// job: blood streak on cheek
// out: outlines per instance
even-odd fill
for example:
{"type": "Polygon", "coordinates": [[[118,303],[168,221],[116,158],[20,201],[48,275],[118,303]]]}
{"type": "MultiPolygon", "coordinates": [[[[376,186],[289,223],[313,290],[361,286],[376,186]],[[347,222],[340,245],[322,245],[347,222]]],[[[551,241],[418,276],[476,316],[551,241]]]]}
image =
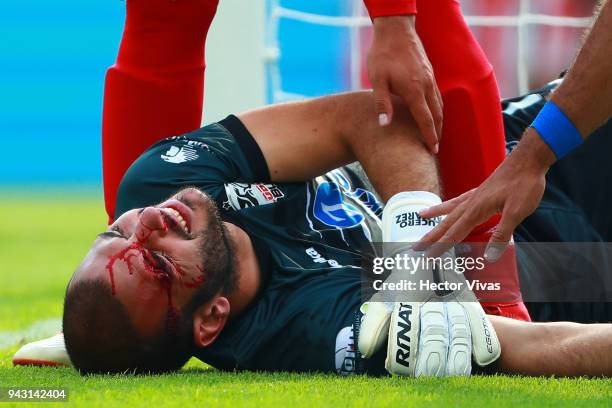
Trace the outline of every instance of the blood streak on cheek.
{"type": "Polygon", "coordinates": [[[147,241],[153,232],[158,231],[163,231],[164,233],[168,231],[168,227],[165,221],[162,218],[162,226],[158,228],[153,228],[145,224],[141,218],[138,221],[142,227],[138,232],[143,231],[142,235],[136,234],[138,243],[133,243],[116,254],[109,256],[109,261],[106,266],[106,268],[108,270],[111,286],[112,293],[114,296],[116,292],[113,267],[117,260],[121,260],[127,265],[129,274],[133,275],[133,266],[130,260],[139,253],[148,261],[144,263],[147,272],[156,273],[156,271],[153,267],[156,261],[152,260],[150,254],[144,248],[142,244],[147,241]],[[138,251],[135,253],[129,251],[138,251]]]}
{"type": "Polygon", "coordinates": [[[114,277],[114,271],[113,269],[115,264],[118,260],[123,261],[126,265],[128,269],[129,274],[132,275],[133,273],[133,269],[132,258],[134,257],[143,250],[142,246],[136,242],[132,244],[113,255],[109,256],[109,260],[106,266],[107,272],[108,270],[111,286],[112,294],[115,295],[116,291],[114,277]],[[137,251],[136,253],[129,251],[137,251]]]}
{"type": "Polygon", "coordinates": [[[183,283],[184,286],[188,288],[196,288],[200,286],[204,281],[204,272],[202,268],[198,265],[196,265],[196,266],[200,273],[201,274],[195,277],[189,282],[187,282],[183,283]]]}
{"type": "Polygon", "coordinates": [[[185,287],[190,288],[196,288],[200,286],[204,281],[204,276],[200,275],[200,276],[195,277],[189,282],[185,282],[184,285],[185,287]]]}
{"type": "MultiPolygon", "coordinates": [[[[168,310],[166,316],[166,326],[168,331],[173,331],[177,329],[177,324],[180,313],[177,307],[174,305],[172,297],[172,281],[170,277],[155,266],[157,263],[148,250],[147,250],[139,243],[133,243],[115,254],[110,256],[106,268],[109,274],[111,286],[112,295],[116,295],[116,290],[114,278],[114,267],[117,261],[121,261],[125,263],[128,269],[128,273],[132,276],[134,271],[132,261],[133,258],[140,254],[144,260],[143,264],[146,271],[152,276],[158,278],[158,283],[165,289],[167,298],[167,304],[168,310]]],[[[181,270],[179,273],[184,274],[181,270]]]]}

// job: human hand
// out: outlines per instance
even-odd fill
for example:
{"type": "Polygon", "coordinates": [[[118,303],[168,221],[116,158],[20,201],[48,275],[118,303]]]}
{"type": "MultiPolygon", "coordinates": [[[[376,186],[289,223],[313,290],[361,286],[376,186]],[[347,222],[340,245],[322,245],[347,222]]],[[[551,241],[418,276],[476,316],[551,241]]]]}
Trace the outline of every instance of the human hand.
{"type": "MultiPolygon", "coordinates": [[[[384,367],[390,374],[415,377],[424,376],[444,376],[471,375],[472,359],[480,366],[490,365],[500,357],[501,347],[494,329],[475,296],[469,289],[463,274],[450,270],[443,273],[443,282],[455,283],[458,289],[453,292],[439,295],[433,290],[420,290],[405,296],[398,292],[378,292],[367,302],[361,308],[363,315],[359,331],[358,346],[363,358],[370,358],[386,344],[387,354],[384,367]],[[400,301],[398,296],[409,298],[400,301]]],[[[408,278],[418,285],[426,279],[434,280],[431,270],[420,269],[413,275],[406,275],[397,270],[393,271],[385,283],[399,283],[408,278]]],[[[418,254],[408,251],[413,257],[418,254]]],[[[452,251],[445,256],[453,256],[452,251]]]]}
{"type": "Polygon", "coordinates": [[[506,248],[517,225],[537,208],[545,189],[545,175],[549,167],[555,160],[555,156],[533,128],[529,128],[519,145],[482,185],[455,198],[421,211],[420,215],[425,218],[447,215],[443,221],[420,240],[417,249],[423,249],[434,244],[430,251],[431,256],[441,253],[462,240],[478,225],[490,218],[494,214],[501,213],[501,220],[492,235],[485,251],[485,260],[496,261],[506,248]]]}
{"type": "Polygon", "coordinates": [[[385,126],[391,123],[394,114],[391,99],[391,94],[398,95],[408,107],[423,136],[425,143],[433,154],[437,154],[442,131],[443,109],[442,98],[435,81],[433,70],[414,27],[415,15],[409,16],[399,16],[379,17],[374,19],[374,40],[368,56],[368,71],[375,98],[375,111],[378,116],[380,125],[385,126]]]}

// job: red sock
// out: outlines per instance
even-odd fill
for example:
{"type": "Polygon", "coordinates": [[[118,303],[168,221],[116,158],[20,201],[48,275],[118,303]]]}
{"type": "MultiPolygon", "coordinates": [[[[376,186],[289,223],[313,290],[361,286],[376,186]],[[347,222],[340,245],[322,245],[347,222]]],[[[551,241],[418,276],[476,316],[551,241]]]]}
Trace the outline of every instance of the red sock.
{"type": "Polygon", "coordinates": [[[206,36],[216,10],[218,0],[127,0],[127,12],[124,30],[116,63],[108,70],[105,81],[102,137],[103,171],[106,210],[110,221],[114,218],[116,192],[124,173],[134,160],[149,146],[163,138],[188,132],[201,126],[204,85],[204,49],[206,36]]]}
{"type": "MultiPolygon", "coordinates": [[[[499,260],[493,263],[484,262],[485,267],[481,270],[475,269],[465,272],[466,279],[478,284],[473,291],[481,303],[486,313],[526,321],[531,321],[529,314],[522,300],[520,285],[517,272],[515,244],[511,243],[499,260]],[[500,285],[496,288],[486,284],[500,285]]],[[[470,253],[460,255],[476,259],[483,259],[486,245],[491,235],[491,231],[478,235],[471,235],[470,253]]]]}
{"type": "MultiPolygon", "coordinates": [[[[492,67],[463,19],[458,0],[419,0],[417,4],[418,13],[416,17],[417,30],[433,67],[437,83],[442,95],[444,106],[443,134],[440,146],[439,158],[443,192],[445,199],[453,198],[481,184],[505,158],[505,143],[499,93],[492,67]]],[[[486,270],[494,270],[498,280],[503,282],[503,292],[497,299],[512,299],[508,302],[493,302],[488,310],[501,310],[504,315],[529,321],[529,316],[521,300],[516,262],[513,251],[505,254],[505,261],[487,265],[486,270]],[[520,307],[508,307],[513,304],[520,304],[520,307]],[[518,308],[525,311],[518,314],[518,308]]],[[[465,242],[488,242],[489,230],[499,221],[497,216],[478,227],[465,242]]]]}

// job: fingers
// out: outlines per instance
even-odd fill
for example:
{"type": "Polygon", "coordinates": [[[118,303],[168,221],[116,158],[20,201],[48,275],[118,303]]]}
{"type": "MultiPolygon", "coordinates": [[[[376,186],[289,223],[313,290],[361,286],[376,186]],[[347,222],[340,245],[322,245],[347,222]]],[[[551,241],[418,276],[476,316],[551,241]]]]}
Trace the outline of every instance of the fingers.
{"type": "Polygon", "coordinates": [[[470,326],[471,337],[472,341],[472,354],[476,363],[480,366],[485,366],[490,364],[497,360],[501,353],[501,347],[496,333],[489,319],[480,305],[477,301],[460,302],[466,312],[470,326]]]}
{"type": "Polygon", "coordinates": [[[408,105],[411,113],[418,126],[424,141],[429,150],[434,154],[438,154],[438,138],[435,123],[431,112],[424,95],[418,96],[411,94],[409,98],[404,100],[408,105]]]}
{"type": "Polygon", "coordinates": [[[369,358],[378,351],[387,340],[389,329],[389,323],[393,306],[384,302],[371,301],[361,306],[364,314],[361,324],[358,342],[358,346],[361,353],[364,358],[369,358]]]}
{"type": "Polygon", "coordinates": [[[485,251],[484,256],[488,262],[494,262],[498,260],[506,249],[512,237],[513,232],[518,223],[515,219],[519,218],[513,215],[511,211],[505,210],[502,214],[500,222],[493,232],[485,251]]]}
{"type": "MultiPolygon", "coordinates": [[[[425,83],[423,88],[415,89],[408,87],[401,88],[398,92],[408,107],[422,135],[424,142],[432,154],[437,154],[439,150],[439,142],[441,137],[443,117],[443,102],[439,91],[433,78],[430,83],[425,83]]],[[[378,122],[380,126],[386,126],[391,123],[393,115],[393,107],[391,97],[391,90],[389,81],[383,78],[372,81],[375,104],[375,111],[378,116],[378,122]]]]}
{"type": "Polygon", "coordinates": [[[375,111],[378,116],[378,122],[380,126],[386,126],[390,124],[393,116],[393,107],[391,99],[391,95],[387,81],[383,80],[378,80],[373,83],[373,89],[375,105],[375,111]]]}
{"type": "Polygon", "coordinates": [[[443,102],[438,88],[432,75],[425,77],[418,88],[405,84],[397,89],[404,102],[408,107],[422,135],[424,141],[426,145],[433,154],[437,154],[439,149],[439,144],[442,132],[443,112],[443,102]]]}
{"type": "Polygon", "coordinates": [[[440,239],[438,244],[433,249],[430,256],[439,256],[446,250],[455,244],[463,241],[476,226],[485,221],[489,217],[483,213],[478,213],[473,211],[465,211],[461,217],[449,227],[445,234],[440,239]]]}
{"type": "Polygon", "coordinates": [[[470,198],[475,189],[473,189],[461,195],[450,200],[448,200],[442,203],[425,209],[419,212],[419,216],[426,218],[431,218],[443,215],[447,215],[453,210],[460,204],[470,198]]]}
{"type": "Polygon", "coordinates": [[[397,302],[394,307],[390,320],[388,333],[387,354],[385,362],[385,368],[389,373],[394,375],[415,376],[417,364],[417,359],[420,353],[419,344],[422,337],[420,330],[421,319],[420,316],[420,306],[418,303],[404,302],[397,302]]]}
{"type": "MultiPolygon", "coordinates": [[[[465,205],[460,204],[446,217],[440,223],[440,224],[423,236],[419,242],[415,245],[414,249],[418,251],[424,250],[436,243],[436,247],[431,249],[437,249],[436,253],[440,254],[444,252],[452,246],[452,244],[448,245],[442,238],[453,225],[458,220],[462,217],[465,211],[465,205]]],[[[432,253],[427,254],[430,256],[437,256],[432,253]]]]}
{"type": "Polygon", "coordinates": [[[447,318],[449,326],[449,338],[450,340],[448,354],[448,359],[446,369],[446,376],[469,376],[471,373],[471,334],[468,319],[465,311],[458,302],[449,302],[446,304],[447,312],[447,318]]]}
{"type": "Polygon", "coordinates": [[[414,377],[445,376],[447,367],[447,358],[449,346],[449,326],[444,302],[428,302],[421,307],[420,314],[420,326],[417,359],[414,377]]]}
{"type": "MultiPolygon", "coordinates": [[[[443,121],[443,101],[441,93],[436,83],[434,83],[434,88],[439,108],[439,121],[437,128],[438,136],[438,141],[440,142],[442,137],[443,121]]],[[[436,118],[435,115],[434,118],[436,118]]]]}
{"type": "Polygon", "coordinates": [[[437,85],[434,80],[433,87],[428,94],[427,101],[430,110],[434,121],[435,130],[437,135],[437,143],[434,149],[437,155],[439,148],[439,144],[441,140],[442,135],[443,115],[443,102],[437,85]]]}
{"type": "Polygon", "coordinates": [[[415,303],[396,303],[392,313],[388,337],[387,358],[385,362],[385,367],[390,374],[417,377],[471,375],[471,333],[467,313],[458,302],[445,302],[431,301],[423,304],[415,303]]]}
{"type": "MultiPolygon", "coordinates": [[[[493,206],[478,203],[482,201],[473,196],[476,190],[471,190],[456,198],[457,202],[451,203],[446,206],[443,203],[433,208],[424,210],[421,214],[427,218],[434,216],[441,215],[451,210],[441,223],[428,233],[422,237],[415,247],[415,250],[423,250],[430,248],[427,253],[428,256],[436,257],[440,255],[455,244],[464,240],[474,228],[486,220],[496,212],[493,206]],[[441,210],[437,207],[443,206],[441,210]]],[[[511,234],[514,226],[512,226],[510,233],[511,234]]]]}

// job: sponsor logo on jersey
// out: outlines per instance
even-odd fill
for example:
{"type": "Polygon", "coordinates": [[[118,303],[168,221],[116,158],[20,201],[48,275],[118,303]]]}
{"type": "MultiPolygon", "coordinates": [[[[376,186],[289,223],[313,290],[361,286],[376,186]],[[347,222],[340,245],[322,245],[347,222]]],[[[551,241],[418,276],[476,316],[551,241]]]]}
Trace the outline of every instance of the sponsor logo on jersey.
{"type": "Polygon", "coordinates": [[[353,317],[353,325],[342,328],[337,334],[335,346],[335,365],[337,373],[341,375],[349,375],[355,373],[363,373],[365,369],[363,362],[362,357],[357,345],[358,341],[361,322],[363,315],[360,311],[356,311],[353,317]]]}
{"type": "Polygon", "coordinates": [[[276,184],[269,184],[225,183],[225,190],[227,198],[222,207],[226,210],[232,209],[239,210],[260,205],[272,204],[284,197],[284,194],[276,184]]]}
{"type": "Polygon", "coordinates": [[[382,215],[382,211],[383,207],[376,197],[373,193],[367,190],[360,188],[356,188],[355,190],[347,193],[350,196],[361,201],[364,205],[370,209],[379,219],[382,215]]]}
{"type": "Polygon", "coordinates": [[[343,267],[336,260],[332,259],[327,259],[321,256],[319,252],[314,249],[313,247],[309,247],[305,252],[312,258],[315,263],[326,263],[330,266],[334,268],[343,267]]]}
{"type": "Polygon", "coordinates": [[[412,305],[405,303],[400,303],[397,324],[397,334],[396,343],[398,348],[395,357],[396,363],[406,367],[410,366],[409,362],[411,350],[410,347],[410,338],[412,327],[411,314],[412,316],[412,305]]]}
{"type": "Polygon", "coordinates": [[[380,217],[382,213],[382,205],[373,193],[365,189],[357,187],[353,190],[350,182],[340,170],[336,169],[328,173],[329,176],[334,178],[338,183],[343,192],[348,196],[363,203],[367,207],[377,216],[380,217]]]}
{"type": "Polygon", "coordinates": [[[199,156],[197,152],[193,147],[187,145],[180,147],[173,144],[166,153],[161,155],[161,159],[169,163],[178,164],[190,161],[196,160],[199,156]]]}
{"type": "Polygon", "coordinates": [[[358,225],[363,221],[364,217],[362,213],[355,207],[348,203],[344,202],[340,188],[335,182],[322,182],[317,188],[313,208],[313,212],[316,219],[325,224],[332,227],[343,228],[350,228],[358,225]]]}
{"type": "Polygon", "coordinates": [[[190,140],[185,143],[189,146],[199,148],[210,152],[210,146],[205,143],[198,141],[194,140],[190,140]]]}
{"type": "Polygon", "coordinates": [[[348,375],[354,373],[356,369],[357,349],[356,339],[354,335],[353,326],[347,326],[339,331],[336,338],[335,353],[335,365],[337,373],[341,375],[348,375]]]}

